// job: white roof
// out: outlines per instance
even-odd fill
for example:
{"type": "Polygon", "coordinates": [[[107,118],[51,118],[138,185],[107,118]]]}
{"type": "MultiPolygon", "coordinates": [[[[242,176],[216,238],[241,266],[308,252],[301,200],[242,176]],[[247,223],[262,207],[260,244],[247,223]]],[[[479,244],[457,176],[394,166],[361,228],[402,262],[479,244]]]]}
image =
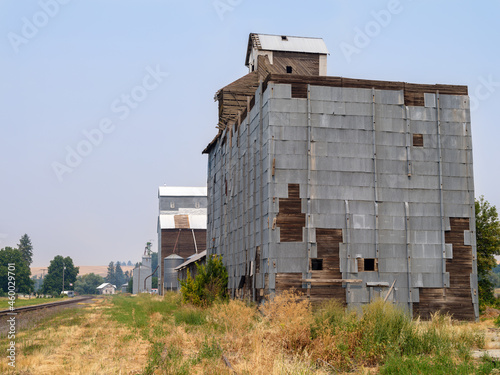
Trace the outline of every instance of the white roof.
{"type": "Polygon", "coordinates": [[[104,283],[100,285],[95,289],[102,289],[109,286],[116,288],[116,286],[109,283],[104,283]]]}
{"type": "Polygon", "coordinates": [[[187,187],[167,186],[159,186],[159,196],[207,196],[207,187],[187,187]]]}
{"type": "MultiPolygon", "coordinates": [[[[190,214],[188,215],[189,225],[190,225],[189,229],[207,229],[207,215],[194,215],[190,214]]],[[[159,216],[160,224],[160,229],[174,229],[176,228],[174,216],[177,215],[167,214],[162,214],[159,216]]],[[[177,213],[179,215],[183,215],[178,213],[177,213]]]]}
{"type": "Polygon", "coordinates": [[[328,54],[328,50],[324,41],[320,38],[286,36],[286,40],[280,35],[257,34],[261,45],[261,50],[281,51],[300,52],[324,54],[328,54]]]}

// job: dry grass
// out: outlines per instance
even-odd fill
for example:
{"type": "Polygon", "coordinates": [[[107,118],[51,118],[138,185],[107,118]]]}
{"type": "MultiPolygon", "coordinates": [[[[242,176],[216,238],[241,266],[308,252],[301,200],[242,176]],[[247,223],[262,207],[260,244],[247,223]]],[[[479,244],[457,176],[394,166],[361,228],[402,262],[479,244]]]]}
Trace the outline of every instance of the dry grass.
{"type": "MultiPolygon", "coordinates": [[[[355,373],[359,374],[398,373],[390,368],[405,359],[410,370],[401,373],[415,373],[410,367],[423,358],[430,369],[420,373],[433,373],[433,360],[450,359],[452,365],[458,365],[467,370],[476,368],[467,353],[471,347],[485,347],[483,331],[488,328],[485,322],[465,324],[454,322],[448,316],[436,314],[430,322],[409,321],[403,312],[391,305],[380,301],[365,307],[363,316],[347,311],[338,303],[330,302],[313,311],[308,301],[292,291],[276,297],[259,308],[237,300],[203,309],[182,305],[178,294],[168,294],[164,297],[142,295],[135,297],[116,296],[84,310],[79,314],[68,314],[40,328],[19,334],[20,354],[17,359],[17,370],[32,374],[223,374],[310,374],[355,373]]],[[[0,373],[5,373],[8,369],[4,362],[0,367],[0,373]]]]}
{"type": "MultiPolygon", "coordinates": [[[[101,300],[95,304],[80,310],[68,310],[44,323],[38,328],[22,332],[17,335],[16,340],[18,351],[16,361],[16,371],[26,374],[133,374],[139,373],[146,363],[149,343],[140,337],[132,336],[130,330],[119,326],[104,315],[103,311],[109,305],[109,301],[101,300]]],[[[0,373],[8,374],[10,369],[4,360],[0,364],[0,373]]]]}

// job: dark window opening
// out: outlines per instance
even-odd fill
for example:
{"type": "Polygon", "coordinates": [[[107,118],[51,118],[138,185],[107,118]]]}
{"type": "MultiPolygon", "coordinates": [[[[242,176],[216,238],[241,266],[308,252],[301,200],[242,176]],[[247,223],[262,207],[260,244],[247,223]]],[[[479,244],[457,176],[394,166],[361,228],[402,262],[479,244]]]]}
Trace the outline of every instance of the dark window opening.
{"type": "Polygon", "coordinates": [[[287,36],[281,36],[282,41],[288,41],[288,40],[287,36]]]}
{"type": "Polygon", "coordinates": [[[252,73],[255,69],[254,65],[253,64],[252,67],[252,73]]]}
{"type": "Polygon", "coordinates": [[[289,74],[293,73],[292,72],[292,66],[286,66],[286,72],[289,74]]]}
{"type": "Polygon", "coordinates": [[[323,259],[311,259],[311,270],[322,270],[323,268],[323,259]]]}
{"type": "Polygon", "coordinates": [[[375,271],[375,259],[364,259],[364,271],[375,271]]]}

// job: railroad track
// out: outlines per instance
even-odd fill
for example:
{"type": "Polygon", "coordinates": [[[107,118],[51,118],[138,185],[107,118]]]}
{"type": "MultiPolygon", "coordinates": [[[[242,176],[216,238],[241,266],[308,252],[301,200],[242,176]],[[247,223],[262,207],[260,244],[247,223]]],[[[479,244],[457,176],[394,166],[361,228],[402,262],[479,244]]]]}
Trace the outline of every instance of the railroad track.
{"type": "Polygon", "coordinates": [[[15,313],[22,313],[22,312],[38,310],[57,307],[71,304],[75,304],[84,301],[94,298],[96,296],[83,296],[85,297],[73,298],[57,302],[53,302],[36,305],[20,307],[16,307],[12,310],[9,309],[0,311],[0,316],[11,315],[15,313]]]}

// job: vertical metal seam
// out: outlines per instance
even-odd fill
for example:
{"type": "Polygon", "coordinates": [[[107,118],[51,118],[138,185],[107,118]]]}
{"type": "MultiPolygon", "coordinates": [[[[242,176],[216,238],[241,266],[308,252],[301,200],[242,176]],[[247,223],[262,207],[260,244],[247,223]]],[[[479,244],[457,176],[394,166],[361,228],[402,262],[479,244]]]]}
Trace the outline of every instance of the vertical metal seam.
{"type": "MultiPolygon", "coordinates": [[[[311,185],[311,152],[312,134],[311,125],[312,127],[311,118],[311,113],[310,84],[308,84],[307,87],[307,138],[307,175],[306,198],[307,209],[306,216],[306,247],[308,260],[307,261],[308,265],[311,257],[311,241],[309,232],[311,227],[311,211],[310,207],[311,201],[310,195],[311,185]]],[[[309,273],[309,266],[306,267],[309,273]]]]}
{"type": "Polygon", "coordinates": [[[410,120],[408,114],[408,106],[404,106],[405,110],[406,130],[406,145],[407,167],[407,172],[408,178],[411,178],[412,174],[411,152],[411,137],[410,120]]]}
{"type": "Polygon", "coordinates": [[[441,244],[442,272],[442,276],[443,294],[446,287],[446,283],[445,275],[446,271],[445,246],[445,232],[444,213],[443,190],[442,163],[441,136],[440,104],[440,100],[439,91],[436,91],[436,103],[437,125],[437,136],[438,158],[438,173],[439,185],[440,213],[441,235],[441,244]]]}
{"type": "MultiPolygon", "coordinates": [[[[241,222],[241,226],[237,224],[237,228],[236,245],[235,250],[232,255],[232,270],[233,268],[232,276],[230,275],[232,279],[232,293],[234,299],[235,286],[234,269],[237,265],[236,266],[237,253],[237,249],[240,249],[243,242],[244,236],[243,215],[240,207],[239,200],[240,196],[243,204],[243,196],[244,176],[244,172],[242,168],[242,160],[240,139],[241,137],[241,128],[243,124],[242,124],[240,120],[238,127],[237,134],[237,139],[236,146],[238,150],[238,189],[237,187],[238,192],[237,196],[238,198],[236,203],[237,205],[237,220],[241,222]],[[240,190],[240,185],[241,187],[241,193],[240,190]]],[[[247,112],[247,117],[249,117],[248,110],[247,112]]],[[[248,105],[248,98],[247,100],[247,107],[248,105]]]]}
{"type": "MultiPolygon", "coordinates": [[[[349,277],[350,269],[349,271],[351,255],[350,254],[350,217],[349,204],[348,200],[345,200],[345,209],[346,231],[346,252],[347,260],[346,258],[347,266],[345,270],[346,279],[350,278],[349,277]]],[[[347,297],[350,295],[350,283],[347,283],[346,290],[346,302],[349,303],[351,299],[347,297]]],[[[340,256],[339,259],[341,261],[340,256]]]]}
{"type": "Polygon", "coordinates": [[[374,182],[374,201],[377,202],[378,200],[378,191],[377,184],[378,186],[377,175],[377,158],[376,135],[376,123],[375,96],[375,90],[376,89],[372,88],[372,123],[373,145],[373,160],[374,182]]]}
{"type": "Polygon", "coordinates": [[[379,259],[379,239],[378,226],[379,222],[378,217],[378,191],[377,168],[377,156],[376,133],[376,111],[375,94],[375,90],[376,89],[372,88],[372,117],[373,151],[373,169],[374,181],[373,179],[374,187],[374,193],[375,219],[375,250],[376,258],[379,259]]]}
{"type": "Polygon", "coordinates": [[[409,203],[405,201],[405,219],[406,241],[406,248],[407,268],[408,290],[408,304],[410,316],[413,316],[413,310],[412,293],[411,289],[412,285],[411,278],[412,275],[411,270],[411,247],[410,224],[410,216],[409,203]]]}
{"type": "MultiPolygon", "coordinates": [[[[263,146],[263,116],[262,112],[263,108],[263,86],[261,81],[259,87],[259,99],[260,103],[259,108],[259,155],[260,175],[259,179],[260,183],[259,205],[260,213],[260,243],[259,245],[262,250],[263,244],[264,229],[263,206],[263,188],[264,184],[263,177],[264,172],[263,163],[264,158],[262,154],[263,146]]],[[[255,301],[256,300],[255,285],[256,274],[255,272],[256,266],[254,263],[254,270],[252,280],[252,300],[255,301]]],[[[255,263],[257,248],[256,250],[257,244],[254,244],[253,251],[255,252],[253,258],[255,263]]]]}

